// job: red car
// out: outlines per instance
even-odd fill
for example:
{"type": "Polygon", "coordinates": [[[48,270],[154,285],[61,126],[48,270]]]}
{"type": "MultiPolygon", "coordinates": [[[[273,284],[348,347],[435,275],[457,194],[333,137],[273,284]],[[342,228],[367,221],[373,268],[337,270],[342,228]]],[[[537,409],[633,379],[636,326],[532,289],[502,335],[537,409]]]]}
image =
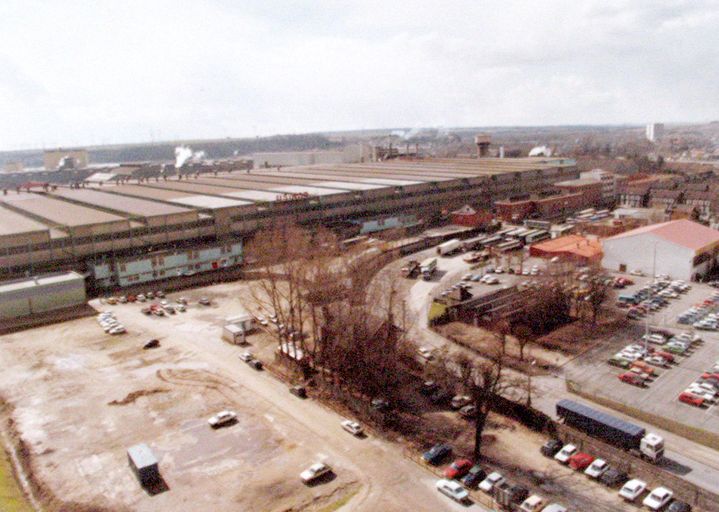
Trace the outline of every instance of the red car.
{"type": "Polygon", "coordinates": [[[704,399],[691,393],[687,392],[683,392],[678,397],[679,401],[691,405],[698,407],[702,407],[704,403],[704,399]]]}
{"type": "Polygon", "coordinates": [[[707,372],[708,373],[703,373],[701,377],[703,379],[709,379],[717,381],[719,381],[719,373],[715,373],[707,372]]]}
{"type": "Polygon", "coordinates": [[[663,358],[666,362],[670,363],[674,362],[674,355],[668,352],[661,350],[658,350],[653,354],[663,358]]]}
{"type": "Polygon", "coordinates": [[[631,372],[627,372],[622,374],[618,375],[618,379],[623,382],[636,386],[641,387],[645,387],[645,379],[639,375],[631,372]]]}
{"type": "Polygon", "coordinates": [[[594,457],[588,454],[583,452],[579,452],[569,458],[568,466],[577,471],[582,471],[586,469],[595,459],[594,457]]]}
{"type": "Polygon", "coordinates": [[[471,461],[467,459],[458,459],[445,469],[444,474],[445,478],[450,479],[456,479],[461,478],[467,474],[473,465],[471,461]]]}

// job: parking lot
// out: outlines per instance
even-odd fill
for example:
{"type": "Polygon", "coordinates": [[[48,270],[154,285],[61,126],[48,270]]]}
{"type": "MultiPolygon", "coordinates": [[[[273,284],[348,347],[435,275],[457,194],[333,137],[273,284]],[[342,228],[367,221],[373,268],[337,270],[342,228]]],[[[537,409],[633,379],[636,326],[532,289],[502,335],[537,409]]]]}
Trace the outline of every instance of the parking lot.
{"type": "MultiPolygon", "coordinates": [[[[680,402],[677,396],[719,359],[719,334],[715,331],[696,331],[689,325],[681,325],[676,321],[679,314],[710,296],[715,290],[707,285],[692,283],[692,289],[678,298],[669,300],[669,305],[649,315],[648,320],[643,318],[631,323],[627,330],[614,335],[571,363],[566,368],[567,379],[580,388],[582,392],[593,394],[678,422],[719,434],[719,408],[714,402],[700,408],[680,402]],[[683,332],[696,332],[704,341],[687,352],[686,356],[676,355],[676,362],[665,369],[656,368],[658,376],[650,381],[647,387],[643,388],[620,382],[616,376],[627,371],[607,364],[607,360],[626,346],[633,343],[640,343],[647,324],[652,328],[664,329],[676,334],[683,332]]],[[[618,292],[622,294],[634,292],[650,279],[630,276],[635,281],[634,285],[618,292]]]]}

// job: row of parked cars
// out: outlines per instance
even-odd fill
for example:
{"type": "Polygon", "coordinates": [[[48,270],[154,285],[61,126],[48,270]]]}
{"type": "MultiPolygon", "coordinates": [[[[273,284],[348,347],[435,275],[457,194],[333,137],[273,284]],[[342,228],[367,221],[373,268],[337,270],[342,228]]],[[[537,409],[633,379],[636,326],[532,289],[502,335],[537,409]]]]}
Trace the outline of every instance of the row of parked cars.
{"type": "Polygon", "coordinates": [[[660,279],[655,282],[644,286],[632,294],[623,294],[618,297],[617,305],[620,307],[630,307],[626,317],[633,319],[637,319],[662,308],[668,305],[670,300],[678,298],[680,294],[685,293],[692,287],[681,280],[670,281],[667,279],[660,279]]]}
{"type": "MultiPolygon", "coordinates": [[[[575,444],[563,444],[560,440],[553,439],[546,442],[541,448],[541,453],[548,457],[552,457],[558,462],[567,466],[576,471],[581,471],[588,477],[598,481],[610,488],[619,488],[618,493],[621,498],[628,502],[636,502],[647,490],[647,483],[639,479],[630,479],[626,473],[617,468],[613,467],[605,460],[580,451],[575,444]]],[[[687,503],[673,499],[673,492],[665,487],[659,487],[655,488],[643,498],[642,505],[651,511],[665,510],[669,512],[687,512],[692,509],[687,503]]]]}
{"type": "Polygon", "coordinates": [[[614,366],[627,370],[617,376],[620,381],[640,387],[646,387],[660,374],[655,368],[669,368],[675,360],[673,353],[663,350],[658,350],[652,347],[646,347],[642,344],[637,343],[628,345],[608,359],[607,363],[614,366]]]}
{"type": "Polygon", "coordinates": [[[105,302],[110,305],[139,302],[145,302],[149,300],[153,300],[155,298],[163,298],[166,296],[162,290],[157,291],[147,291],[146,293],[134,294],[123,295],[118,297],[112,296],[106,298],[105,302]]]}
{"type": "Polygon", "coordinates": [[[125,327],[116,318],[113,312],[108,311],[100,313],[97,318],[98,322],[103,330],[107,333],[112,335],[116,335],[123,334],[127,332],[125,327]]]}
{"type": "Polygon", "coordinates": [[[719,398],[719,359],[706,371],[702,374],[683,391],[679,394],[678,399],[681,402],[698,407],[704,407],[716,403],[719,398]]]}
{"type": "Polygon", "coordinates": [[[700,303],[696,304],[678,315],[677,322],[681,324],[691,324],[695,329],[716,331],[719,327],[719,295],[719,291],[715,291],[709,298],[700,303]]]}
{"type": "MultiPolygon", "coordinates": [[[[535,494],[530,495],[529,490],[522,486],[511,483],[500,472],[489,472],[480,466],[465,458],[455,460],[444,469],[443,478],[436,482],[436,487],[439,492],[461,503],[467,503],[470,499],[469,490],[479,490],[493,497],[497,503],[505,507],[511,507],[522,512],[566,512],[567,508],[557,503],[547,504],[546,500],[540,496],[535,494]]],[[[452,455],[452,446],[445,444],[437,444],[422,455],[423,462],[436,466],[441,464],[452,455]]]]}

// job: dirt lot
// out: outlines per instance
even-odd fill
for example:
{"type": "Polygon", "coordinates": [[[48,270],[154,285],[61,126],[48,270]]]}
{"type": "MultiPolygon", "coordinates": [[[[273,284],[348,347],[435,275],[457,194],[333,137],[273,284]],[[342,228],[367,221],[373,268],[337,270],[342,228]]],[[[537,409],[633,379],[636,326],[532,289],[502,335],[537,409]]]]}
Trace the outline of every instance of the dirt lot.
{"type": "MultiPolygon", "coordinates": [[[[34,473],[57,495],[68,501],[133,510],[186,509],[189,502],[197,509],[210,507],[219,510],[283,510],[304,502],[321,501],[357,490],[354,472],[338,464],[337,478],[318,488],[306,488],[295,475],[318,457],[319,443],[299,443],[268,412],[268,406],[201,356],[192,347],[180,342],[164,327],[174,319],[141,317],[138,306],[128,305],[115,308],[121,321],[126,321],[130,333],[116,337],[105,335],[94,319],[82,319],[2,337],[2,360],[4,371],[0,379],[3,396],[15,407],[14,417],[31,454],[34,473]],[[125,449],[138,442],[147,442],[158,456],[162,475],[169,489],[151,498],[141,489],[127,465],[125,449]],[[237,425],[212,431],[205,420],[214,413],[227,407],[241,410],[237,425]],[[153,352],[139,349],[144,340],[153,336],[161,337],[163,346],[153,352]],[[149,324],[146,330],[131,325],[132,316],[149,324]],[[274,497],[268,506],[267,495],[274,497]]],[[[200,321],[175,324],[174,329],[186,332],[199,341],[213,336],[215,330],[200,320],[213,322],[220,309],[194,307],[183,320],[193,317],[200,321]]]]}

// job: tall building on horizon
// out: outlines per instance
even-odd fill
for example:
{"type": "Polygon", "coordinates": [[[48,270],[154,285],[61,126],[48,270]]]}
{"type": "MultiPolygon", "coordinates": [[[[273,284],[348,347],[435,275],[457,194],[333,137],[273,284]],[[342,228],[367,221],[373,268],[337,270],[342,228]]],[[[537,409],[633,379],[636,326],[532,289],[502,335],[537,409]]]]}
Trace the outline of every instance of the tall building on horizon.
{"type": "Polygon", "coordinates": [[[646,125],[646,138],[652,142],[656,142],[663,136],[664,132],[664,123],[651,123],[646,125]]]}

